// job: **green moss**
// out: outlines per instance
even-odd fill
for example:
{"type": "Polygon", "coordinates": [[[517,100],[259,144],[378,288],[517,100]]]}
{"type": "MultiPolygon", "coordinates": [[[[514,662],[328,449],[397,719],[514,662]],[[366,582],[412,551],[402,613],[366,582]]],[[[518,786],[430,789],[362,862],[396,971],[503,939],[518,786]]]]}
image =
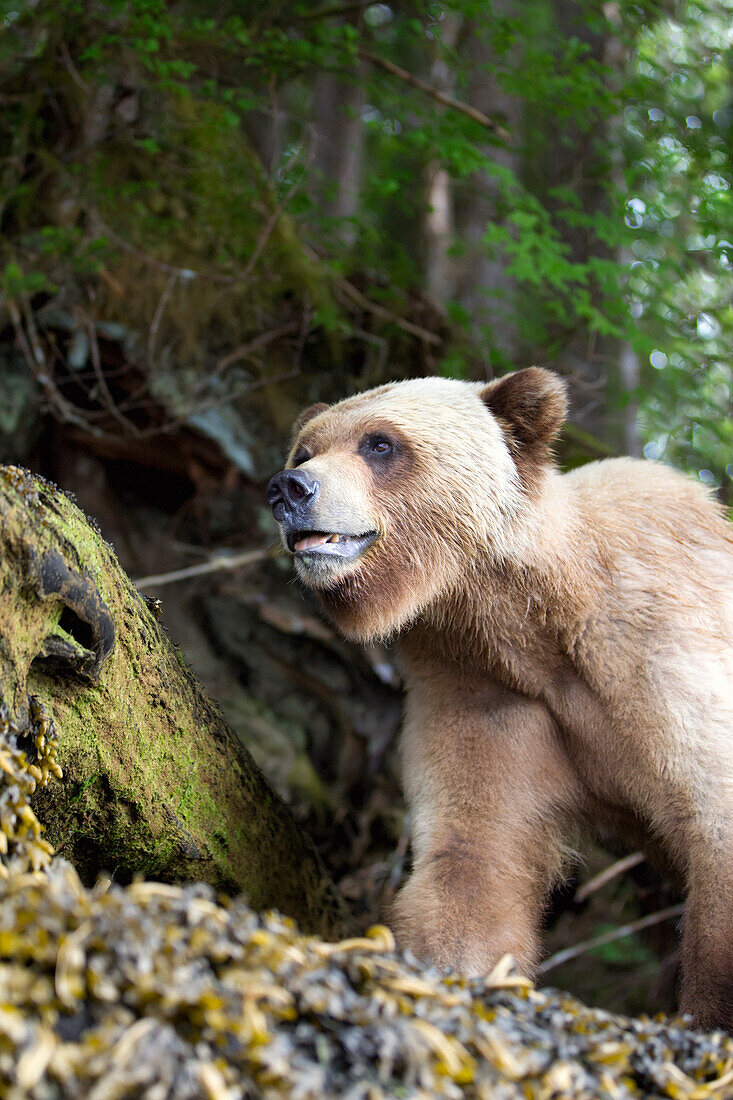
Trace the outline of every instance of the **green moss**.
{"type": "Polygon", "coordinates": [[[300,918],[306,926],[323,930],[339,923],[328,886],[312,849],[298,830],[286,807],[269,787],[235,734],[225,724],[218,710],[201,693],[191,673],[119,566],[110,548],[67,498],[40,482],[20,475],[0,477],[0,594],[0,654],[0,683],[14,682],[14,705],[20,705],[29,690],[46,702],[61,733],[58,753],[65,775],[63,784],[40,794],[36,805],[54,843],[62,844],[88,882],[101,867],[126,878],[140,871],[167,879],[200,877],[221,889],[244,889],[255,906],[275,906],[300,918]],[[73,676],[51,675],[32,660],[51,629],[56,629],[63,605],[62,596],[40,600],[32,583],[24,583],[22,573],[47,553],[60,549],[67,569],[94,582],[117,627],[117,640],[96,684],[73,676]]]}

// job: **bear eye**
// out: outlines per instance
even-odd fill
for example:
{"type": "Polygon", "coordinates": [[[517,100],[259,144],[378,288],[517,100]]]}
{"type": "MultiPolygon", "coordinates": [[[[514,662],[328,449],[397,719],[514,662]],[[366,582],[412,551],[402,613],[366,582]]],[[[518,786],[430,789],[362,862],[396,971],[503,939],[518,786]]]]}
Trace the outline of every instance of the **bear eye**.
{"type": "Polygon", "coordinates": [[[393,449],[393,445],[391,440],[383,436],[368,437],[365,441],[366,445],[365,449],[368,453],[376,455],[388,455],[393,449]]]}
{"type": "Polygon", "coordinates": [[[308,451],[304,448],[299,448],[295,454],[292,461],[292,466],[296,467],[302,464],[311,457],[308,451]]]}

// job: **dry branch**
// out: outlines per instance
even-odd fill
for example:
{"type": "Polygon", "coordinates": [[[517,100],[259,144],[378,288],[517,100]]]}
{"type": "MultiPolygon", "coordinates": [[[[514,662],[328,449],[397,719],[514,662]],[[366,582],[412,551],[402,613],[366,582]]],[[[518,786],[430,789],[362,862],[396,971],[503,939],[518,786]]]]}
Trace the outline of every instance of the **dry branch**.
{"type": "Polygon", "coordinates": [[[427,344],[439,345],[443,342],[437,334],[402,317],[385,307],[370,300],[349,281],[343,277],[338,277],[337,285],[349,299],[365,311],[392,323],[409,334],[417,337],[427,344]]]}
{"type": "Polygon", "coordinates": [[[614,862],[578,888],[574,896],[574,901],[579,904],[586,900],[590,895],[600,889],[614,878],[622,874],[643,862],[646,858],[642,852],[635,852],[614,862]]]}
{"type": "Polygon", "coordinates": [[[538,972],[543,975],[549,971],[583,954],[661,923],[680,917],[684,911],[684,904],[677,904],[646,916],[593,938],[578,943],[570,947],[557,952],[546,959],[538,968],[538,972]]]}
{"type": "Polygon", "coordinates": [[[165,573],[147,576],[140,578],[134,582],[138,590],[157,588],[183,580],[205,575],[224,570],[232,570],[254,564],[275,556],[279,552],[277,548],[244,551],[236,554],[219,554],[205,562],[165,573]]]}

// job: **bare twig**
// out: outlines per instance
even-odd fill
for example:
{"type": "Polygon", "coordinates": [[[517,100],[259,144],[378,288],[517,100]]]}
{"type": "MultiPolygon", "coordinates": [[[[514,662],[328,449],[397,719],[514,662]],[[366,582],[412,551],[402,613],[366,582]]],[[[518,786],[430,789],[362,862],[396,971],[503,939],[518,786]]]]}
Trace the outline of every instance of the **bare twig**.
{"type": "MultiPolygon", "coordinates": [[[[295,180],[282,198],[276,205],[260,233],[254,249],[240,275],[236,276],[233,282],[247,282],[251,277],[255,266],[273,232],[278,221],[286,208],[303,183],[301,180],[295,180]]],[[[315,135],[311,128],[305,162],[305,166],[309,167],[313,159],[315,147],[315,135]]],[[[299,147],[283,168],[283,174],[287,173],[294,164],[299,160],[303,150],[299,147]]]]}
{"type": "Polygon", "coordinates": [[[89,94],[91,90],[89,85],[83,79],[76,68],[70,54],[66,43],[62,40],[60,44],[60,51],[63,62],[75,84],[86,94],[89,94]]]}
{"type": "MultiPolygon", "coordinates": [[[[93,322],[84,313],[79,314],[88,332],[94,377],[100,389],[102,410],[83,412],[64,397],[55,383],[29,304],[23,301],[23,315],[16,299],[6,299],[4,303],[9,311],[18,344],[31,372],[41,386],[48,407],[62,423],[72,424],[95,438],[111,440],[120,438],[95,425],[95,421],[112,415],[128,435],[139,441],[170,433],[187,424],[190,417],[230,403],[246,393],[295,378],[300,374],[299,366],[274,376],[250,381],[219,396],[206,400],[197,395],[192,398],[191,407],[159,425],[139,429],[128,417],[129,412],[159,407],[159,401],[138,399],[136,394],[116,404],[109,390],[101,364],[93,322]]],[[[275,330],[264,333],[220,361],[214,369],[214,374],[261,348],[280,336],[300,332],[300,321],[292,321],[275,330]]],[[[147,383],[137,392],[141,395],[149,391],[147,383]]]]}
{"type": "Polygon", "coordinates": [[[573,946],[555,953],[538,966],[538,973],[543,974],[579,956],[597,948],[627,937],[645,929],[669,920],[676,919],[684,913],[684,904],[677,904],[651,914],[591,939],[580,942],[573,946]]]}
{"type": "MultiPolygon", "coordinates": [[[[165,263],[126,240],[102,220],[97,211],[93,213],[99,229],[113,240],[120,248],[137,257],[147,264],[168,273],[173,281],[177,278],[188,280],[199,278],[229,286],[244,283],[251,279],[254,269],[282,214],[302,184],[302,180],[296,180],[276,205],[262,228],[251,254],[243,270],[236,275],[224,275],[213,272],[202,272],[165,263]]],[[[314,156],[315,138],[312,132],[306,155],[306,167],[310,164],[314,156]]],[[[284,167],[283,172],[288,171],[302,155],[302,149],[298,148],[284,167]]],[[[172,287],[167,284],[155,315],[164,307],[172,287]]]]}
{"type": "Polygon", "coordinates": [[[103,437],[105,433],[93,425],[76,411],[74,406],[60,393],[51,376],[45,354],[37,332],[30,308],[24,302],[24,310],[28,332],[28,337],[23,327],[21,312],[16,301],[8,298],[6,304],[12,320],[18,344],[32,374],[40,385],[50,409],[55,411],[61,421],[74,424],[95,437],[103,437]]]}
{"type": "Polygon", "coordinates": [[[368,0],[359,0],[359,2],[342,4],[323,5],[314,9],[309,12],[298,14],[295,18],[300,22],[321,19],[339,17],[355,14],[360,14],[364,8],[368,6],[368,0]]]}
{"type": "MultiPolygon", "coordinates": [[[[235,349],[217,362],[211,374],[218,375],[234,364],[244,359],[248,359],[256,352],[281,336],[288,335],[299,331],[301,326],[300,322],[292,321],[277,328],[261,334],[245,344],[235,349]]],[[[207,381],[211,378],[210,374],[207,381]]]]}
{"type": "Polygon", "coordinates": [[[253,270],[273,232],[278,221],[299,186],[299,182],[292,185],[286,194],[274,209],[259,235],[258,239],[243,271],[231,281],[238,283],[245,282],[251,278],[253,270]]]}
{"type": "MultiPolygon", "coordinates": [[[[197,403],[171,419],[161,424],[138,432],[137,439],[142,440],[170,433],[184,425],[189,426],[189,421],[191,417],[231,403],[240,397],[254,390],[287,381],[299,375],[301,371],[294,369],[269,378],[262,378],[245,384],[222,395],[207,401],[197,399],[197,403]]],[[[151,402],[151,407],[155,406],[156,402],[151,402]]],[[[141,402],[136,408],[143,407],[141,402]]]]}
{"type": "Polygon", "coordinates": [[[18,344],[32,372],[37,375],[38,368],[45,368],[45,356],[41,357],[40,362],[36,361],[31,347],[26,336],[23,328],[21,314],[16,301],[12,299],[6,299],[6,304],[12,320],[14,327],[18,344]]]}
{"type": "Polygon", "coordinates": [[[638,851],[618,860],[611,864],[578,888],[574,896],[574,901],[581,904],[593,893],[601,888],[614,878],[622,874],[643,862],[645,858],[644,854],[638,851]]]}
{"type": "Polygon", "coordinates": [[[78,313],[87,332],[90,349],[90,356],[94,373],[101,396],[101,403],[106,410],[122,427],[124,431],[133,435],[138,435],[139,431],[134,423],[127,418],[120,410],[114,400],[110,391],[102,368],[96,331],[92,320],[79,308],[78,313]]]}
{"type": "Polygon", "coordinates": [[[178,272],[172,272],[169,277],[162,292],[155,311],[149,330],[147,346],[147,352],[148,368],[154,367],[155,342],[156,343],[158,330],[167,304],[176,282],[180,276],[178,272]]]}
{"type": "Polygon", "coordinates": [[[279,552],[279,547],[272,547],[245,551],[235,554],[218,554],[204,563],[161,574],[145,576],[133,582],[140,591],[147,588],[156,588],[194,577],[201,576],[223,570],[231,570],[254,564],[276,556],[279,552]]]}
{"type": "Polygon", "coordinates": [[[46,356],[40,338],[33,313],[32,308],[28,299],[25,296],[22,300],[23,316],[25,320],[26,328],[32,349],[34,362],[40,367],[47,367],[46,356]]]}
{"type": "Polygon", "coordinates": [[[235,275],[223,275],[212,272],[200,272],[190,268],[172,265],[160,260],[123,238],[102,219],[96,210],[93,214],[95,227],[103,234],[111,239],[118,247],[139,259],[146,264],[159,270],[179,277],[184,280],[200,278],[217,283],[231,284],[240,278],[235,275]]]}
{"type": "Polygon", "coordinates": [[[391,322],[412,335],[416,336],[428,344],[439,345],[443,342],[438,335],[414,323],[409,321],[383,306],[373,302],[369,299],[350,282],[345,277],[338,277],[337,282],[338,287],[355,303],[366,311],[391,322]]]}
{"type": "Polygon", "coordinates": [[[492,132],[495,136],[503,141],[509,141],[511,136],[509,132],[481,111],[437,88],[421,78],[414,75],[391,61],[361,47],[358,52],[360,57],[375,66],[380,67],[402,81],[418,89],[446,107],[459,112],[470,118],[492,132]]]}
{"type": "Polygon", "coordinates": [[[363,329],[359,328],[354,328],[355,335],[359,336],[367,343],[374,345],[377,349],[378,357],[376,371],[377,377],[382,377],[385,369],[389,350],[388,341],[383,337],[378,336],[363,329]]]}

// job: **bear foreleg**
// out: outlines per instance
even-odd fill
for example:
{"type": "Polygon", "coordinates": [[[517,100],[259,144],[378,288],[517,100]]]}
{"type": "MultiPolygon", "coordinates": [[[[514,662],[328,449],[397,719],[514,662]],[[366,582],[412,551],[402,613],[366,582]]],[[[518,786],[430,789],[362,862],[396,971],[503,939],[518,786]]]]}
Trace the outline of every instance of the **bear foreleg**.
{"type": "Polygon", "coordinates": [[[733,1035],[733,888],[730,877],[730,869],[733,862],[733,844],[726,854],[717,850],[717,845],[708,844],[705,851],[698,850],[692,860],[683,927],[680,1002],[681,1011],[692,1014],[697,1026],[703,1029],[725,1028],[733,1035]]]}
{"type": "Polygon", "coordinates": [[[572,814],[576,781],[560,743],[554,719],[542,705],[493,684],[474,687],[434,669],[428,678],[410,681],[403,744],[405,786],[412,816],[414,871],[394,903],[390,918],[400,944],[441,967],[449,967],[470,975],[485,975],[504,954],[511,953],[525,972],[531,973],[538,960],[540,919],[547,893],[562,866],[567,818],[572,814]]]}

